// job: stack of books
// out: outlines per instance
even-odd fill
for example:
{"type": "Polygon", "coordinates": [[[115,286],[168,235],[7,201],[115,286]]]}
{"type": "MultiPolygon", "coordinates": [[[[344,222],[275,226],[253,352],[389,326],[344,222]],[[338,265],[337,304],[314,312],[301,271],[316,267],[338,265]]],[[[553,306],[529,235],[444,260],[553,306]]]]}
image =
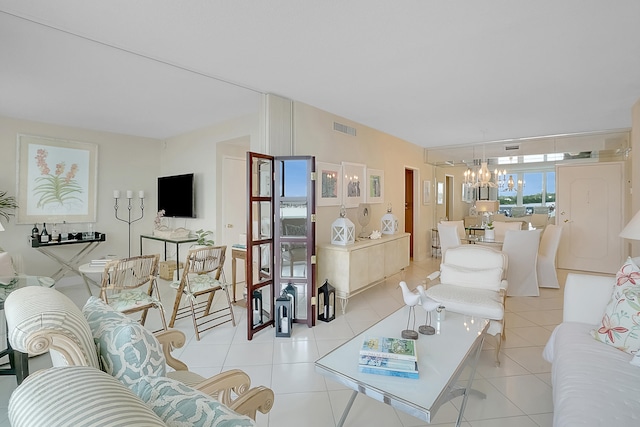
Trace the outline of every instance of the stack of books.
{"type": "Polygon", "coordinates": [[[107,256],[97,259],[92,259],[90,262],[90,267],[103,267],[109,262],[115,260],[113,259],[118,259],[117,256],[113,255],[105,255],[107,256]]]}
{"type": "Polygon", "coordinates": [[[383,337],[369,337],[364,340],[359,356],[359,371],[365,373],[416,379],[419,378],[415,341],[407,339],[383,337]]]}

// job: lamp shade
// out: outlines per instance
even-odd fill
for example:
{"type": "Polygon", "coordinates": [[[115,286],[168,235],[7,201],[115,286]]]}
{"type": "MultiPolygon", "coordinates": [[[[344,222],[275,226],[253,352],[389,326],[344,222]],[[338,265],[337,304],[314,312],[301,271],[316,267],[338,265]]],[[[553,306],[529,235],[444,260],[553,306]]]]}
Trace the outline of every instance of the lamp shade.
{"type": "Polygon", "coordinates": [[[627,239],[636,240],[640,240],[640,211],[638,211],[631,220],[627,224],[620,233],[619,236],[627,239]]]}

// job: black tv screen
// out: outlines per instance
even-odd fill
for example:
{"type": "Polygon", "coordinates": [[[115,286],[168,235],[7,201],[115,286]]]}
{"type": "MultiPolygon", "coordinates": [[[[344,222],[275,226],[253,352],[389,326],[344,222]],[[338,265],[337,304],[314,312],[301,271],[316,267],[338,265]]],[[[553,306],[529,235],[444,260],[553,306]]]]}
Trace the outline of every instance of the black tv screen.
{"type": "Polygon", "coordinates": [[[158,211],[165,210],[165,217],[195,218],[195,200],[194,173],[188,174],[160,177],[158,179],[158,211]]]}

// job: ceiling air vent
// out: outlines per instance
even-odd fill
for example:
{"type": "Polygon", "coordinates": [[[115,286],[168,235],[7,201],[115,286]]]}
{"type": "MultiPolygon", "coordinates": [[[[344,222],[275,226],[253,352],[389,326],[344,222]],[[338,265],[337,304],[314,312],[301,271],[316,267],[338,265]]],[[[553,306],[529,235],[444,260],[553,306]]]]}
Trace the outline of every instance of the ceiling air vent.
{"type": "Polygon", "coordinates": [[[505,145],[504,147],[505,151],[519,150],[520,148],[520,146],[518,145],[505,145]]]}
{"type": "Polygon", "coordinates": [[[336,131],[344,133],[352,136],[356,136],[356,130],[354,127],[348,126],[334,121],[333,125],[333,129],[336,131]]]}

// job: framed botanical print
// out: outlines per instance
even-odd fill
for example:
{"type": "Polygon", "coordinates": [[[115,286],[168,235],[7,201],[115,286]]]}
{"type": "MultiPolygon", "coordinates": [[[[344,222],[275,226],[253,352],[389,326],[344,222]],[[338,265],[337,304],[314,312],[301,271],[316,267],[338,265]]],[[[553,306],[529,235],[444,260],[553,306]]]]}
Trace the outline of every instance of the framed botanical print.
{"type": "Polygon", "coordinates": [[[316,162],[316,195],[317,193],[316,202],[317,206],[338,206],[342,204],[342,167],[340,164],[336,164],[320,162],[316,162]]]}
{"type": "Polygon", "coordinates": [[[95,222],[96,218],[97,158],[97,144],[28,135],[18,135],[18,199],[17,222],[21,224],[43,222],[60,223],[95,222]]]}
{"type": "Polygon", "coordinates": [[[383,203],[384,199],[384,171],[376,169],[367,168],[366,171],[367,182],[366,197],[366,203],[383,203]]]}

